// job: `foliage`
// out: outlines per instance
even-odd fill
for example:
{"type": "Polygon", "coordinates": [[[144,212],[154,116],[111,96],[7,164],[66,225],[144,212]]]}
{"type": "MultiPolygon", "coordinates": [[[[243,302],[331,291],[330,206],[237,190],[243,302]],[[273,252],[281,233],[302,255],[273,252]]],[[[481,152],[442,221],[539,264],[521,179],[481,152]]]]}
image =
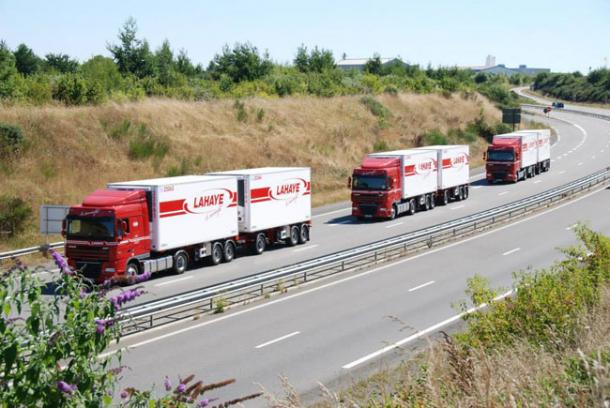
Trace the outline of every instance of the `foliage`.
{"type": "Polygon", "coordinates": [[[20,127],[5,123],[0,123],[0,160],[9,160],[20,155],[26,147],[26,140],[20,127]]]}
{"type": "Polygon", "coordinates": [[[365,96],[360,99],[362,104],[366,106],[371,113],[378,118],[378,123],[380,128],[383,129],[388,126],[388,122],[391,117],[391,111],[380,102],[371,96],[365,96]]]}
{"type": "Polygon", "coordinates": [[[11,97],[14,93],[15,84],[14,82],[17,75],[17,69],[15,63],[15,57],[4,41],[0,41],[0,99],[11,97]]]}
{"type": "Polygon", "coordinates": [[[78,69],[79,65],[78,61],[69,57],[70,55],[58,53],[59,54],[50,53],[45,56],[44,64],[46,69],[60,73],[76,73],[78,69]]]}
{"type": "Polygon", "coordinates": [[[316,72],[321,73],[327,70],[332,70],[336,68],[334,57],[332,51],[324,49],[320,49],[316,46],[311,52],[307,53],[307,49],[303,44],[297,49],[297,54],[293,62],[295,66],[299,71],[304,73],[311,72],[316,72]]]}
{"type": "Polygon", "coordinates": [[[375,54],[373,58],[370,59],[366,62],[364,67],[364,71],[370,74],[377,75],[381,75],[382,71],[382,65],[381,60],[379,54],[375,54]]]}
{"type": "Polygon", "coordinates": [[[232,49],[225,45],[221,54],[217,54],[209,64],[208,70],[212,78],[219,80],[222,74],[227,75],[233,82],[237,83],[243,81],[252,81],[261,78],[271,72],[272,64],[267,54],[261,56],[256,47],[248,43],[236,43],[232,49]]]}
{"type": "Polygon", "coordinates": [[[14,53],[15,59],[15,64],[18,72],[27,76],[35,73],[41,68],[42,62],[40,58],[28,47],[22,43],[17,48],[14,53]]]}
{"type": "Polygon", "coordinates": [[[610,100],[610,69],[602,68],[590,72],[586,77],[578,72],[562,74],[558,73],[542,73],[537,75],[533,85],[534,89],[562,99],[579,102],[599,102],[608,103],[610,100]]]}
{"type": "Polygon", "coordinates": [[[25,201],[20,198],[6,195],[2,195],[0,198],[0,239],[7,237],[10,238],[23,231],[31,220],[33,213],[31,208],[25,201]]]}
{"type": "Polygon", "coordinates": [[[146,125],[141,124],[136,135],[129,143],[129,149],[128,153],[130,158],[140,160],[152,157],[159,159],[163,159],[170,149],[170,144],[168,139],[157,135],[151,132],[146,125]]]}
{"type": "Polygon", "coordinates": [[[136,22],[133,18],[129,18],[125,23],[120,31],[118,35],[121,45],[108,45],[107,48],[111,53],[121,73],[125,75],[131,74],[139,78],[143,78],[152,75],[153,71],[153,57],[146,40],[141,40],[136,37],[137,31],[137,27],[136,22]]]}

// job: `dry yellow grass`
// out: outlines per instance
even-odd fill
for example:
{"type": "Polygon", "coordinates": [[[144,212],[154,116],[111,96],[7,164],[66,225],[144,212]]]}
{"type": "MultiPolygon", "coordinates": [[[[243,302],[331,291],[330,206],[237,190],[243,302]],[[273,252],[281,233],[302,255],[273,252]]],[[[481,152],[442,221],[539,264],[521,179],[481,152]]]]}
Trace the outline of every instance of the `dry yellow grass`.
{"type": "MultiPolygon", "coordinates": [[[[379,129],[377,118],[370,113],[357,96],[329,98],[299,97],[276,99],[253,98],[244,101],[248,118],[245,122],[237,121],[234,101],[188,102],[163,99],[149,99],[139,102],[118,104],[113,103],[92,107],[4,107],[0,112],[0,122],[16,124],[22,128],[31,146],[22,158],[12,166],[10,174],[3,175],[0,193],[19,196],[31,203],[36,213],[39,204],[68,204],[80,202],[86,194],[111,182],[165,176],[170,167],[179,165],[183,159],[188,160],[193,173],[263,166],[310,166],[313,171],[314,206],[349,199],[346,180],[350,172],[372,148],[376,141],[382,140],[391,148],[405,148],[413,145],[417,136],[433,129],[445,130],[462,126],[482,114],[490,121],[497,121],[501,114],[485,98],[476,95],[466,98],[456,95],[449,98],[438,95],[401,94],[397,96],[383,95],[376,98],[393,112],[387,129],[379,129]],[[129,141],[143,123],[153,134],[170,139],[171,149],[163,160],[133,160],[128,157],[129,141]],[[130,132],[119,140],[111,135],[126,120],[130,125],[130,132]],[[262,120],[258,120],[255,112],[264,109],[262,120]]],[[[472,147],[473,165],[481,164],[481,150],[486,143],[478,140],[472,147]]],[[[33,231],[17,242],[24,243],[41,239],[35,236],[33,231]]],[[[16,240],[7,246],[15,246],[16,240]]]]}

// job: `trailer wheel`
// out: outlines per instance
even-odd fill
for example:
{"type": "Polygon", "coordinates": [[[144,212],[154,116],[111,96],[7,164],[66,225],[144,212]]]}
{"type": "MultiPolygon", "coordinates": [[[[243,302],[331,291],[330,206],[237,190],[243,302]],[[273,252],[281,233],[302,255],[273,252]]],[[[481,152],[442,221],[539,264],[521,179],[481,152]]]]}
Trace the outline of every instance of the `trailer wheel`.
{"type": "Polygon", "coordinates": [[[436,199],[434,195],[432,193],[430,196],[430,209],[434,209],[436,205],[436,199]]]}
{"type": "Polygon", "coordinates": [[[126,268],[125,273],[127,277],[131,278],[140,275],[140,267],[137,261],[131,261],[127,264],[126,268]]]}
{"type": "Polygon", "coordinates": [[[188,266],[188,256],[185,251],[179,251],[174,255],[173,264],[173,270],[175,274],[182,274],[187,270],[188,266]]]}
{"type": "Polygon", "coordinates": [[[409,205],[409,208],[407,212],[408,215],[414,215],[416,211],[416,204],[414,199],[412,198],[408,201],[409,205]]]}
{"type": "Polygon", "coordinates": [[[430,208],[430,197],[427,193],[425,196],[424,194],[424,205],[423,203],[422,208],[424,211],[428,211],[430,208]]]}
{"type": "Polygon", "coordinates": [[[449,191],[447,190],[443,190],[442,195],[440,201],[441,204],[443,205],[447,205],[449,201],[449,191]]]}
{"type": "Polygon", "coordinates": [[[252,253],[256,255],[260,255],[261,254],[265,251],[266,245],[266,239],[264,234],[262,233],[258,233],[260,234],[257,234],[256,238],[252,246],[252,253]]]}
{"type": "Polygon", "coordinates": [[[287,243],[290,246],[294,246],[298,244],[300,234],[298,226],[292,226],[290,229],[290,234],[287,243]]]}
{"type": "Polygon", "coordinates": [[[463,199],[466,200],[468,199],[469,195],[469,187],[468,185],[464,185],[463,188],[463,199]]]}
{"type": "Polygon", "coordinates": [[[458,201],[462,201],[464,198],[464,191],[463,186],[459,186],[458,189],[457,199],[458,201]]]}
{"type": "Polygon", "coordinates": [[[307,224],[303,224],[300,226],[299,243],[300,244],[305,244],[310,239],[309,234],[309,227],[307,224]]]}
{"type": "Polygon", "coordinates": [[[224,250],[223,245],[219,242],[215,242],[212,246],[211,253],[209,257],[208,263],[211,265],[217,265],[221,263],[223,259],[224,254],[224,250]]]}
{"type": "Polygon", "coordinates": [[[224,245],[223,257],[223,261],[227,263],[231,262],[234,259],[235,255],[235,245],[232,240],[227,240],[224,245]]]}

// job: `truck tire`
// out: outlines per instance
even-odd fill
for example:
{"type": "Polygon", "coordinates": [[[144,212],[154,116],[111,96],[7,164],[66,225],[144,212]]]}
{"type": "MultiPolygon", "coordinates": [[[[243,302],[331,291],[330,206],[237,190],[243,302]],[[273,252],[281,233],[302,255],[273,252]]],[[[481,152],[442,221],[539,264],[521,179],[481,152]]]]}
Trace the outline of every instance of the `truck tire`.
{"type": "Polygon", "coordinates": [[[409,205],[409,209],[407,210],[407,214],[410,215],[414,215],[416,211],[416,204],[414,199],[412,198],[408,201],[409,205]]]}
{"type": "Polygon", "coordinates": [[[464,197],[463,192],[464,194],[463,186],[459,186],[458,189],[457,199],[458,201],[462,201],[464,197]]]}
{"type": "Polygon", "coordinates": [[[230,262],[234,259],[235,255],[235,245],[233,241],[229,240],[227,240],[224,244],[223,256],[223,260],[226,264],[230,262]]]}
{"type": "Polygon", "coordinates": [[[187,270],[188,266],[188,256],[186,252],[181,250],[175,253],[173,259],[173,272],[176,274],[182,274],[187,270]]]}
{"type": "Polygon", "coordinates": [[[424,203],[422,207],[422,208],[424,211],[428,211],[430,208],[430,201],[431,199],[429,194],[426,194],[424,197],[424,203]]]}
{"type": "Polygon", "coordinates": [[[444,189],[439,199],[439,204],[443,205],[447,205],[449,201],[449,191],[444,189]]]}
{"type": "Polygon", "coordinates": [[[223,259],[224,251],[222,244],[219,242],[215,242],[214,244],[213,242],[211,253],[209,259],[209,263],[212,265],[217,265],[221,263],[223,259]]]}
{"type": "Polygon", "coordinates": [[[300,226],[299,243],[300,244],[305,244],[308,240],[309,242],[309,227],[307,224],[303,224],[300,226]]]}
{"type": "Polygon", "coordinates": [[[253,242],[251,250],[254,255],[258,255],[262,254],[265,250],[266,246],[266,238],[264,234],[263,233],[259,233],[256,237],[255,241],[253,242]]]}
{"type": "Polygon", "coordinates": [[[435,208],[436,204],[436,200],[435,195],[431,194],[430,197],[430,208],[431,210],[435,208]]]}
{"type": "Polygon", "coordinates": [[[127,265],[125,271],[125,275],[130,278],[134,278],[139,275],[140,275],[140,267],[139,262],[131,260],[127,265]]]}
{"type": "Polygon", "coordinates": [[[463,200],[467,200],[469,196],[469,187],[468,185],[464,185],[463,188],[463,200]]]}
{"type": "Polygon", "coordinates": [[[395,204],[393,204],[391,209],[391,213],[390,214],[389,219],[392,220],[396,218],[397,214],[398,213],[397,208],[395,204]]]}
{"type": "Polygon", "coordinates": [[[298,244],[300,234],[298,226],[292,226],[290,229],[290,234],[286,243],[290,246],[294,246],[298,244]]]}

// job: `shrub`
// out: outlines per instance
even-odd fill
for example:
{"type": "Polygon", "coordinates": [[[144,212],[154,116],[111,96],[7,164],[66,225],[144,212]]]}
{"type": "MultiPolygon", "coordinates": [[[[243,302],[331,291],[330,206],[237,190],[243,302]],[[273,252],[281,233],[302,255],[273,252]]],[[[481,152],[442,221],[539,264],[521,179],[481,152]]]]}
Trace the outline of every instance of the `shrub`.
{"type": "Polygon", "coordinates": [[[365,105],[372,114],[378,117],[390,117],[391,113],[381,102],[377,101],[374,97],[370,96],[363,96],[360,100],[363,105],[365,105]]]}
{"type": "Polygon", "coordinates": [[[163,159],[170,149],[170,145],[169,140],[155,135],[149,131],[145,124],[141,124],[137,136],[129,142],[129,157],[133,159],[145,159],[152,156],[158,159],[163,159]]]}
{"type": "Polygon", "coordinates": [[[7,160],[20,155],[24,151],[26,144],[26,140],[21,129],[17,126],[5,123],[0,123],[0,159],[7,160]]]}
{"type": "Polygon", "coordinates": [[[75,105],[84,104],[87,99],[87,86],[85,81],[80,76],[72,74],[67,74],[61,76],[58,82],[56,83],[52,93],[53,98],[67,105],[75,105]]]}
{"type": "Polygon", "coordinates": [[[190,160],[183,158],[181,161],[179,166],[171,166],[166,173],[166,177],[172,177],[186,175],[190,173],[192,168],[190,160]]]}
{"type": "Polygon", "coordinates": [[[424,145],[444,145],[448,144],[447,136],[443,134],[440,130],[432,130],[431,132],[425,133],[423,137],[424,145]]]}
{"type": "Polygon", "coordinates": [[[236,119],[240,122],[246,122],[248,118],[248,115],[245,108],[245,104],[239,100],[235,100],[233,107],[235,111],[236,119]]]}
{"type": "Polygon", "coordinates": [[[398,94],[398,90],[396,86],[392,85],[385,86],[384,93],[394,96],[397,96],[398,94]]]}
{"type": "Polygon", "coordinates": [[[5,237],[12,237],[24,231],[31,219],[33,213],[31,207],[23,200],[21,198],[4,195],[0,197],[0,238],[5,237]]]}
{"type": "Polygon", "coordinates": [[[389,146],[386,141],[382,139],[377,139],[373,145],[373,151],[375,152],[386,151],[390,150],[389,146]]]}
{"type": "Polygon", "coordinates": [[[265,110],[262,108],[258,108],[256,111],[256,118],[257,122],[261,123],[263,121],[265,114],[265,110]]]}

